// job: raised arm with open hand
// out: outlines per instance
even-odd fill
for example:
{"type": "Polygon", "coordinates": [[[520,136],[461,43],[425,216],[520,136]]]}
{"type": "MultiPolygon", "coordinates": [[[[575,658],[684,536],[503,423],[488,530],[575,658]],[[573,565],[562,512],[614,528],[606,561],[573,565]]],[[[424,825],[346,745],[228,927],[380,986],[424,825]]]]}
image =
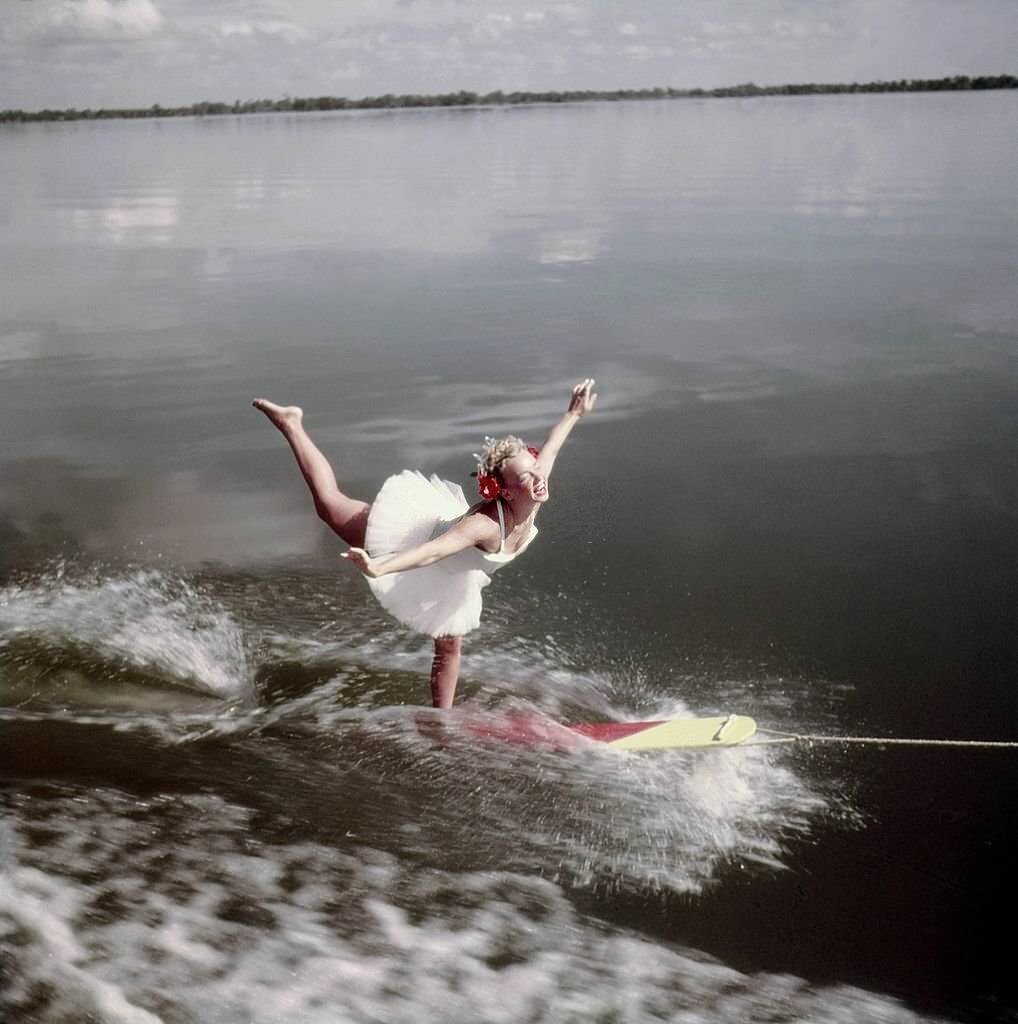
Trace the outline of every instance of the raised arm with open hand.
{"type": "Polygon", "coordinates": [[[595,382],[593,378],[586,378],[573,387],[566,413],[550,432],[540,452],[538,459],[538,467],[545,477],[549,476],[559,451],[578,420],[592,411],[598,394],[593,391],[595,382]]]}

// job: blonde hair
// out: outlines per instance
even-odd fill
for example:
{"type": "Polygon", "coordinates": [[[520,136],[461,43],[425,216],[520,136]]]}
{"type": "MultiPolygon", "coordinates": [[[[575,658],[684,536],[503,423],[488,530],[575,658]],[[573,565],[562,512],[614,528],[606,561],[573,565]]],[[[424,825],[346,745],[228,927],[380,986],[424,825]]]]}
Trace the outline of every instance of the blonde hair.
{"type": "Polygon", "coordinates": [[[478,473],[495,476],[501,478],[501,467],[508,461],[526,449],[526,445],[520,438],[513,435],[509,435],[503,438],[497,439],[488,436],[484,437],[484,444],[480,454],[474,453],[474,457],[477,461],[478,473]]]}

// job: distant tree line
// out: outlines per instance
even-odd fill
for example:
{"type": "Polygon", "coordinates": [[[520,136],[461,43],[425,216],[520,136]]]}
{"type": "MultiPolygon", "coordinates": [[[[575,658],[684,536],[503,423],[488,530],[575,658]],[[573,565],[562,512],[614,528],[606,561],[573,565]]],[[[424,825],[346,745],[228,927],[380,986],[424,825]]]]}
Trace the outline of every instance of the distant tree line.
{"type": "Polygon", "coordinates": [[[465,91],[434,95],[414,94],[392,94],[354,99],[328,96],[278,99],[237,100],[233,103],[203,101],[188,106],[166,107],[156,104],[148,108],[46,109],[36,111],[0,110],[0,122],[72,121],[96,119],[207,116],[256,113],[444,107],[489,106],[607,101],[752,97],[800,95],[1009,89],[1018,88],[1018,77],[1011,75],[991,76],[956,76],[938,79],[920,79],[842,84],[803,83],[774,86],[758,86],[752,83],[712,89],[655,88],[620,90],[526,91],[480,93],[465,91]]]}

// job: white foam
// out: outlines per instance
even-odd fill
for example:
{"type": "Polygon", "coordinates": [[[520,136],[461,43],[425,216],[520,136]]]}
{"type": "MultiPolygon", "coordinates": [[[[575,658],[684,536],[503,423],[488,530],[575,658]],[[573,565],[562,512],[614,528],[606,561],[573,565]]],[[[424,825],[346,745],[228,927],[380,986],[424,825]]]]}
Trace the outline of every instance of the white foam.
{"type": "Polygon", "coordinates": [[[32,938],[18,945],[23,958],[22,969],[14,980],[14,991],[4,998],[7,1003],[28,995],[26,988],[46,982],[55,995],[50,1008],[56,1011],[55,1019],[83,1010],[97,1014],[100,1020],[109,1024],[160,1024],[160,1018],[131,1003],[120,986],[104,980],[78,964],[87,958],[89,952],[76,940],[69,921],[79,909],[83,894],[66,881],[33,868],[16,868],[13,872],[0,874],[0,911],[11,920],[13,928],[32,938]]]}
{"type": "Polygon", "coordinates": [[[16,1012],[33,984],[49,983],[49,1002],[33,1011],[40,1024],[53,1024],[86,1011],[117,1024],[152,1024],[157,1021],[262,1024],[394,1020],[512,1024],[521,1020],[642,1022],[651,1018],[693,1024],[769,1019],[835,1024],[865,1020],[911,1024],[921,1019],[892,999],[845,986],[815,987],[800,978],[777,974],[746,975],[695,952],[676,949],[580,916],[563,889],[550,881],[506,871],[463,872],[429,869],[371,848],[335,849],[311,842],[276,845],[252,843],[248,812],[214,798],[174,798],[143,805],[114,792],[97,790],[40,804],[16,797],[11,802],[16,821],[30,814],[33,830],[47,829],[47,842],[34,845],[19,835],[13,839],[14,860],[0,875],[0,908],[22,935],[9,949],[19,981],[16,991],[0,995],[0,1008],[16,1012]],[[97,912],[97,900],[105,895],[108,909],[97,912]]]}
{"type": "Polygon", "coordinates": [[[187,580],[153,570],[138,570],[118,575],[93,574],[72,579],[59,568],[47,576],[22,585],[12,584],[0,590],[0,649],[22,639],[61,649],[72,648],[107,665],[112,672],[122,668],[150,673],[169,686],[173,685],[225,698],[240,698],[250,691],[250,675],[242,631],[229,613],[187,580]]]}
{"type": "MultiPolygon", "coordinates": [[[[135,715],[61,710],[77,723],[150,730],[171,743],[281,729],[338,746],[341,756],[320,758],[313,769],[338,788],[347,766],[357,765],[367,795],[348,831],[355,835],[398,834],[402,851],[428,860],[450,834],[460,834],[463,863],[535,873],[574,885],[648,887],[693,894],[716,882],[724,869],[780,870],[785,836],[806,830],[829,806],[808,781],[789,767],[784,752],[763,748],[642,756],[592,749],[567,757],[505,744],[473,742],[469,751],[436,749],[416,728],[416,709],[390,706],[407,684],[396,672],[426,678],[430,645],[396,633],[366,639],[357,631],[337,641],[273,634],[258,639],[266,658],[296,659],[314,675],[317,666],[339,666],[326,681],[266,705],[240,704],[203,711],[151,711],[135,715]],[[416,819],[393,823],[371,805],[390,806],[392,780],[418,808],[416,819]]],[[[149,664],[157,678],[197,680],[208,689],[237,695],[247,680],[246,638],[225,608],[183,581],[150,570],[121,576],[69,581],[58,574],[32,585],[0,591],[0,635],[7,641],[22,636],[86,646],[137,666],[149,664]]],[[[465,668],[475,703],[499,713],[511,708],[560,720],[637,717],[670,717],[705,713],[673,698],[658,698],[637,666],[620,679],[574,667],[552,638],[538,648],[510,638],[492,640],[465,668]],[[610,696],[621,692],[632,702],[627,708],[610,696]],[[478,689],[472,671],[491,679],[478,689]]],[[[274,745],[275,779],[306,774],[295,745],[274,745]]],[[[13,713],[24,719],[57,713],[17,709],[13,713]]]]}

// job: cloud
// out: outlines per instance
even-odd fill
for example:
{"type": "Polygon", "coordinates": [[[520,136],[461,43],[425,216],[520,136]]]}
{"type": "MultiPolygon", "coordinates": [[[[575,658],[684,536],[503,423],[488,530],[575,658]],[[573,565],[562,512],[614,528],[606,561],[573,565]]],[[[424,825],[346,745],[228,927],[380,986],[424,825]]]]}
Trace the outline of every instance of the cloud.
{"type": "MultiPolygon", "coordinates": [[[[720,36],[749,35],[754,33],[754,29],[750,22],[742,21],[731,23],[725,23],[710,21],[704,21],[700,27],[704,35],[715,37],[720,36]]],[[[781,26],[790,26],[792,22],[782,21],[781,26]]],[[[777,26],[779,22],[775,21],[773,25],[777,26]]]]}
{"type": "Polygon", "coordinates": [[[587,10],[578,4],[566,2],[554,5],[549,9],[551,14],[559,21],[565,23],[572,23],[586,20],[588,15],[587,10]]]}
{"type": "Polygon", "coordinates": [[[781,37],[793,36],[799,38],[806,38],[810,33],[810,27],[801,21],[793,21],[785,19],[777,19],[772,24],[772,30],[775,35],[781,37]]]}
{"type": "Polygon", "coordinates": [[[352,96],[388,93],[573,88],[625,88],[660,85],[711,87],[741,82],[843,81],[1001,72],[1013,64],[1016,36],[1013,0],[897,0],[682,0],[626,0],[626,4],[587,0],[292,0],[8,0],[0,27],[0,89],[5,105],[21,107],[167,105],[242,96],[318,95],[335,92],[352,96]]]}
{"type": "Polygon", "coordinates": [[[488,13],[481,21],[474,26],[473,35],[479,40],[494,41],[499,39],[504,35],[513,31],[513,19],[511,15],[499,13],[488,13]]]}
{"type": "Polygon", "coordinates": [[[232,37],[248,38],[259,37],[277,37],[292,45],[312,39],[312,34],[305,29],[289,21],[283,20],[243,20],[225,21],[219,24],[219,35],[225,39],[232,37]]]}
{"type": "Polygon", "coordinates": [[[29,25],[28,36],[52,42],[94,42],[124,41],[151,37],[163,28],[164,18],[151,0],[65,0],[39,16],[29,25]]]}
{"type": "Polygon", "coordinates": [[[651,46],[644,46],[636,43],[636,45],[623,47],[623,53],[635,60],[649,60],[656,56],[661,56],[660,52],[651,46]]]}

